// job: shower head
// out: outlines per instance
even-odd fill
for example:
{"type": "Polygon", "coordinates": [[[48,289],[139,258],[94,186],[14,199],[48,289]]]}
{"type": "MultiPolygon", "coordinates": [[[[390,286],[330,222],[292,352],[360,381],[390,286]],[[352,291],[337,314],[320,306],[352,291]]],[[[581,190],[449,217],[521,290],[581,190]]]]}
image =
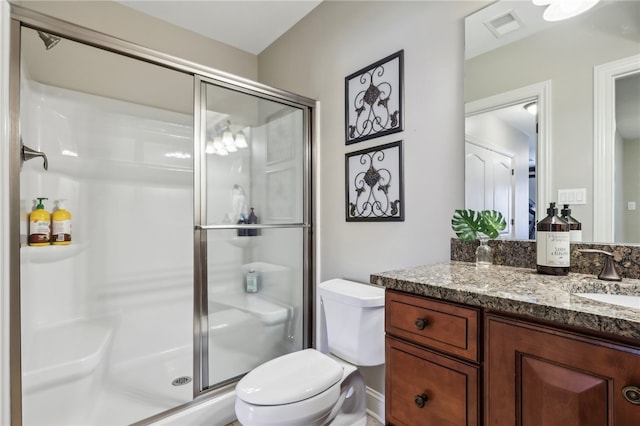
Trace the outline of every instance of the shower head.
{"type": "Polygon", "coordinates": [[[60,39],[61,38],[41,31],[38,31],[38,34],[44,43],[46,50],[49,50],[59,43],[60,39]]]}

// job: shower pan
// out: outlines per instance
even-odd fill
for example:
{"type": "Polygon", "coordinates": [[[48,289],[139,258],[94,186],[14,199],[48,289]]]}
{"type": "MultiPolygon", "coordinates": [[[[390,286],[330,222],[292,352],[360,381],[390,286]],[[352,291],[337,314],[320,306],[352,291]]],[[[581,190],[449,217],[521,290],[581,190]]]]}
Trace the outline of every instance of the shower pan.
{"type": "Polygon", "coordinates": [[[312,100],[224,74],[12,6],[12,107],[16,121],[11,141],[16,157],[10,181],[13,218],[11,238],[16,239],[11,286],[11,399],[13,424],[36,425],[52,424],[85,425],[200,423],[224,425],[233,420],[233,388],[236,381],[254,367],[270,359],[311,345],[313,259],[312,222],[312,100]],[[62,198],[73,219],[71,245],[37,247],[28,245],[29,217],[37,197],[43,197],[48,212],[62,198]]]}

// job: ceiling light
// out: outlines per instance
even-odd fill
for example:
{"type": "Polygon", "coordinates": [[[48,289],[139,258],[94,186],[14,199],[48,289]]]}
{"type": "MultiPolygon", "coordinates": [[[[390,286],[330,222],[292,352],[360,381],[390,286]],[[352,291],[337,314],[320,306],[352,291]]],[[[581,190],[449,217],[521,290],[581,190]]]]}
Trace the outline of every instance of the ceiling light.
{"type": "Polygon", "coordinates": [[[205,153],[210,154],[216,153],[215,152],[215,148],[212,140],[208,140],[206,144],[205,153]]]}
{"type": "Polygon", "coordinates": [[[246,138],[243,132],[239,132],[236,136],[235,141],[235,145],[239,148],[247,148],[248,146],[246,139],[246,138]]]}
{"type": "Polygon", "coordinates": [[[213,145],[215,150],[219,150],[224,148],[224,145],[220,136],[215,136],[212,143],[213,145]]]}
{"type": "Polygon", "coordinates": [[[227,151],[231,152],[235,152],[237,151],[237,147],[234,140],[233,135],[230,130],[226,130],[225,132],[224,130],[222,137],[222,141],[227,151]]]}
{"type": "Polygon", "coordinates": [[[543,19],[552,22],[568,19],[576,16],[590,9],[597,4],[600,0],[532,0],[533,4],[537,6],[547,6],[543,14],[543,19]]]}
{"type": "Polygon", "coordinates": [[[222,137],[222,141],[225,145],[226,146],[235,145],[233,134],[228,130],[227,130],[223,132],[222,137]]]}
{"type": "Polygon", "coordinates": [[[233,152],[237,152],[239,148],[247,148],[248,144],[247,137],[243,131],[233,131],[232,129],[230,120],[226,120],[216,124],[213,132],[216,136],[212,140],[213,147],[207,149],[213,149],[215,154],[222,155],[227,155],[233,152]]]}
{"type": "Polygon", "coordinates": [[[533,115],[537,115],[537,103],[535,102],[532,102],[525,104],[523,107],[526,111],[533,115]]]}

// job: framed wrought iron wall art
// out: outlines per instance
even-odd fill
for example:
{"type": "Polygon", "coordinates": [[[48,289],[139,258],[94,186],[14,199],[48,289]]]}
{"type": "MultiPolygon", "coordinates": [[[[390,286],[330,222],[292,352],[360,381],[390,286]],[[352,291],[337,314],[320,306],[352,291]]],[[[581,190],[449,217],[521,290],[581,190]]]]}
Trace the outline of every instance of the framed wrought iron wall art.
{"type": "Polygon", "coordinates": [[[389,134],[395,133],[403,130],[403,49],[377,62],[354,73],[345,78],[345,116],[346,144],[350,144],[389,134]]]}
{"type": "Polygon", "coordinates": [[[345,154],[346,198],[346,221],[404,221],[403,166],[402,140],[391,143],[345,154]]]}

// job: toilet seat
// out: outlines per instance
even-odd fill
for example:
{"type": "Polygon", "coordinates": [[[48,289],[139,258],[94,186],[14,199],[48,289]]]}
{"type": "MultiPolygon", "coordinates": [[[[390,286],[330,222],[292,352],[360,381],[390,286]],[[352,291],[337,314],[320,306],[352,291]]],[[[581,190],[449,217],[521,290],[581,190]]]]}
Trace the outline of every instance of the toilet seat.
{"type": "MultiPolygon", "coordinates": [[[[257,367],[240,380],[236,387],[236,396],[246,403],[259,406],[272,406],[289,404],[309,399],[324,392],[337,384],[342,380],[344,373],[342,365],[330,357],[314,349],[305,349],[276,358],[257,367]]],[[[334,392],[328,392],[327,397],[335,400],[334,392]]]]}

